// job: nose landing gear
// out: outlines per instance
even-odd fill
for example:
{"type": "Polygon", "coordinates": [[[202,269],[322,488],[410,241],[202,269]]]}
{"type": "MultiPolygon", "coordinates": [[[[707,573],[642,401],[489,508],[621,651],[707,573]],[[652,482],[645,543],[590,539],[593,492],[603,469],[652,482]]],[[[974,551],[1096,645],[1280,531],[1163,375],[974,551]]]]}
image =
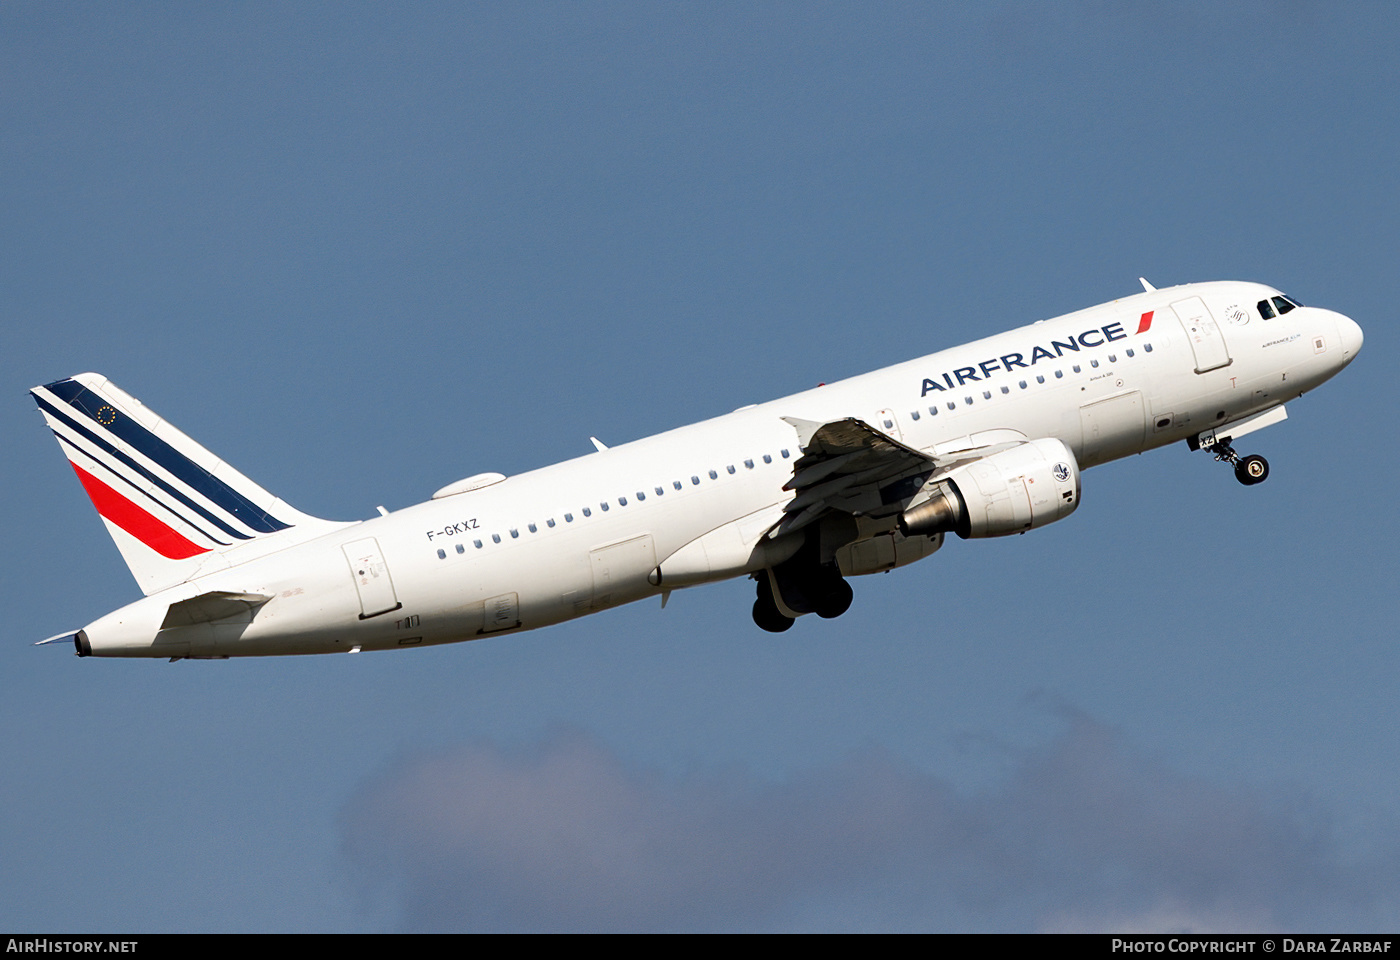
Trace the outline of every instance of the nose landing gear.
{"type": "Polygon", "coordinates": [[[1251,485],[1263,482],[1267,478],[1269,471],[1269,466],[1267,462],[1262,456],[1250,455],[1241,459],[1235,466],[1235,476],[1242,484],[1251,485]]]}
{"type": "Polygon", "coordinates": [[[1266,459],[1258,455],[1249,455],[1241,457],[1235,452],[1227,439],[1207,448],[1208,452],[1213,453],[1216,460],[1232,464],[1236,478],[1242,485],[1253,485],[1263,482],[1269,476],[1269,466],[1266,459]]]}

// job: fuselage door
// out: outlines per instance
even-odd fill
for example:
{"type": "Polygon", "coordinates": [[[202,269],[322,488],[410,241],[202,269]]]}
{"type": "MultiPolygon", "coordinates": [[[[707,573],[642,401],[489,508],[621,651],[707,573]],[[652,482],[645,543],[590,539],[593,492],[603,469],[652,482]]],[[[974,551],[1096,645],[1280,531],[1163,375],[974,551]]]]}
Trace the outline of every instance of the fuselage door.
{"type": "Polygon", "coordinates": [[[362,610],[360,618],[364,619],[397,609],[401,606],[399,602],[385,561],[376,540],[371,537],[343,545],[342,549],[348,561],[358,594],[362,610]]]}
{"type": "Polygon", "coordinates": [[[1172,303],[1173,309],[1186,333],[1193,350],[1196,363],[1195,372],[1202,373],[1228,365],[1232,362],[1223,334],[1203,300],[1199,296],[1172,303]]]}

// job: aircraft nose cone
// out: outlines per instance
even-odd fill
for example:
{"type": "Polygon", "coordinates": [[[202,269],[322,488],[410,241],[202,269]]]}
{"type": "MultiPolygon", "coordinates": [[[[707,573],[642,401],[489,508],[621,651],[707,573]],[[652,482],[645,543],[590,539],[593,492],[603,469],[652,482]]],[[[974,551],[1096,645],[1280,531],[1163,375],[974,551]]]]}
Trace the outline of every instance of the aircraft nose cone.
{"type": "Polygon", "coordinates": [[[1363,344],[1364,338],[1363,331],[1357,323],[1344,315],[1336,314],[1335,318],[1339,339],[1345,355],[1348,360],[1353,359],[1359,352],[1363,344]]]}

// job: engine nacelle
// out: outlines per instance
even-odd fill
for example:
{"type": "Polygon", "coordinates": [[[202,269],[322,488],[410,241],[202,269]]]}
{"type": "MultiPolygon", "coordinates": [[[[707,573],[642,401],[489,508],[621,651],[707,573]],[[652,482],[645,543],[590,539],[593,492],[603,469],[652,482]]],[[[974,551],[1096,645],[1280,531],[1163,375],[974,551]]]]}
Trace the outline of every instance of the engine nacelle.
{"type": "Polygon", "coordinates": [[[942,531],[954,531],[962,539],[1004,536],[1023,532],[1065,518],[1077,508],[1080,494],[1079,469],[1072,452],[1059,439],[1045,438],[1023,444],[957,468],[924,489],[923,496],[900,517],[899,526],[904,536],[929,535],[942,531]]]}

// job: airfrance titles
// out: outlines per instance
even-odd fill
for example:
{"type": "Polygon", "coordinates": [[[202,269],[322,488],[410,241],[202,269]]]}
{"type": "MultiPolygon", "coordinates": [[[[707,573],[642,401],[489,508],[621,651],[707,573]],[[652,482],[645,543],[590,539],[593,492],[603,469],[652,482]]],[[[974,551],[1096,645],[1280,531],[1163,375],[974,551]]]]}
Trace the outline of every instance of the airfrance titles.
{"type": "Polygon", "coordinates": [[[961,367],[941,374],[939,379],[925,378],[922,383],[921,396],[927,396],[930,392],[956,389],[970,382],[988,380],[997,372],[1009,372],[1017,368],[1029,369],[1042,360],[1053,360],[1063,357],[1066,352],[1078,352],[1083,348],[1096,348],[1128,337],[1121,324],[1116,322],[1099,328],[1094,328],[1063,339],[1051,340],[1048,345],[1036,345],[1032,347],[1028,359],[1024,352],[1013,352],[983,361],[975,366],[961,367]]]}

